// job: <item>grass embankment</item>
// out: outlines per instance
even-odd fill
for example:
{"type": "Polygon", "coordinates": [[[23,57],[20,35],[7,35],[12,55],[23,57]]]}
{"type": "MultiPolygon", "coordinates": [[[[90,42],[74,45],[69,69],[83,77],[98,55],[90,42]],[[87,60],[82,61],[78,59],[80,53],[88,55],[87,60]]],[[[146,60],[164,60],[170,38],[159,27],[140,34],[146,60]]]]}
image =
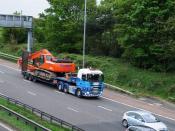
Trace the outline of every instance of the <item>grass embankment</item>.
{"type": "MultiPolygon", "coordinates": [[[[34,121],[53,131],[69,131],[69,129],[67,129],[63,128],[58,125],[45,120],[40,120],[42,119],[38,116],[34,114],[30,111],[26,109],[22,108],[24,107],[17,106],[14,104],[7,102],[8,101],[1,98],[0,99],[0,104],[20,114],[28,118],[29,119],[34,121]]],[[[0,121],[4,121],[3,122],[8,124],[12,127],[20,131],[33,131],[34,129],[34,127],[29,125],[27,125],[21,120],[17,120],[16,117],[12,116],[9,116],[8,113],[2,110],[0,110],[0,121]]]]}
{"type": "MultiPolygon", "coordinates": [[[[119,87],[134,93],[135,95],[142,96],[146,96],[157,97],[168,100],[175,101],[175,72],[173,73],[158,73],[146,70],[140,69],[134,67],[128,63],[125,62],[120,59],[113,58],[109,57],[97,56],[86,56],[86,65],[89,67],[97,68],[101,69],[104,73],[105,77],[105,82],[119,87]]],[[[27,45],[25,44],[23,45],[12,46],[8,45],[4,46],[0,45],[0,51],[16,55],[20,55],[21,53],[21,48],[25,47],[27,45]]],[[[61,54],[57,56],[59,57],[63,57],[67,56],[77,64],[77,66],[82,65],[82,57],[81,55],[71,54],[61,54]]],[[[43,47],[42,46],[38,44],[34,49],[38,50],[43,47]]],[[[54,53],[52,53],[56,56],[58,54],[54,53]]]]}

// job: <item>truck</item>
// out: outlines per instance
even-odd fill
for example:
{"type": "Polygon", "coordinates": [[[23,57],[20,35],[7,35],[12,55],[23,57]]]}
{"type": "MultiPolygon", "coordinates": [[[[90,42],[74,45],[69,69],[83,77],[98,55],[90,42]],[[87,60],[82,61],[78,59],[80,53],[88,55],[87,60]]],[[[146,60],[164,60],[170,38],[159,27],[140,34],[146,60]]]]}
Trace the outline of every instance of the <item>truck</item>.
{"type": "Polygon", "coordinates": [[[58,59],[52,56],[51,53],[45,49],[36,53],[36,52],[32,54],[24,53],[23,54],[22,58],[18,60],[18,63],[21,67],[21,72],[24,78],[26,79],[34,82],[39,81],[53,85],[57,87],[59,91],[72,94],[80,98],[81,97],[98,97],[102,95],[104,88],[104,77],[103,72],[97,69],[87,68],[81,69],[80,68],[76,74],[75,71],[75,64],[69,60],[62,59],[58,59]],[[46,65],[49,63],[51,65],[46,65]]]}

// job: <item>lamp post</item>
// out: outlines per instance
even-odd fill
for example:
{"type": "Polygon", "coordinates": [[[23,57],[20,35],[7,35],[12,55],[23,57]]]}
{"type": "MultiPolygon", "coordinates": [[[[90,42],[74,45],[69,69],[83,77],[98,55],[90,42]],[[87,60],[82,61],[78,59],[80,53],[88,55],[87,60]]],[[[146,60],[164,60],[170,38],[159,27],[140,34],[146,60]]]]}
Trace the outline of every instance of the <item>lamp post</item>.
{"type": "Polygon", "coordinates": [[[85,66],[85,52],[86,38],[86,22],[87,12],[86,7],[87,9],[87,0],[85,0],[84,14],[84,30],[83,43],[83,69],[85,66]]]}

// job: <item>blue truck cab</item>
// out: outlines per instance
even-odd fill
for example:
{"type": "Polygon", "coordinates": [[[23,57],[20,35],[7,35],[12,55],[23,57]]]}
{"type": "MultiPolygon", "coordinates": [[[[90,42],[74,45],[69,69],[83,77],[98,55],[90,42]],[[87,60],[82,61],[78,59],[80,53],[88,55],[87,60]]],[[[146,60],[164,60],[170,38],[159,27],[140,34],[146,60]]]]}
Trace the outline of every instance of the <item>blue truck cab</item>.
{"type": "Polygon", "coordinates": [[[57,84],[58,90],[63,91],[66,93],[70,93],[79,97],[83,97],[81,96],[88,97],[98,97],[102,95],[104,88],[104,76],[102,72],[102,71],[99,70],[86,68],[87,69],[81,69],[79,70],[77,75],[75,76],[76,75],[67,74],[67,76],[65,77],[56,78],[57,82],[57,84]]]}

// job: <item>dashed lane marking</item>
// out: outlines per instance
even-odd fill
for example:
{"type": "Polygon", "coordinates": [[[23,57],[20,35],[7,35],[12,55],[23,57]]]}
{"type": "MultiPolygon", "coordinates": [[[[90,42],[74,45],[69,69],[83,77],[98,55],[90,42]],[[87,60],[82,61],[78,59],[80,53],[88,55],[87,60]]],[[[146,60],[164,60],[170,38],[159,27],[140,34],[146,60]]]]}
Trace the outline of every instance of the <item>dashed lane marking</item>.
{"type": "Polygon", "coordinates": [[[2,71],[0,71],[1,74],[4,74],[4,72],[2,71]]]}
{"type": "Polygon", "coordinates": [[[0,79],[0,84],[3,84],[5,82],[1,80],[0,79]]]}
{"type": "Polygon", "coordinates": [[[78,113],[79,111],[70,107],[67,108],[67,109],[78,113]]]}
{"type": "Polygon", "coordinates": [[[30,91],[27,91],[27,93],[31,95],[36,96],[36,94],[30,91]]]}
{"type": "Polygon", "coordinates": [[[31,81],[23,79],[23,81],[28,82],[26,83],[31,83],[31,81]]]}
{"type": "Polygon", "coordinates": [[[56,93],[61,94],[65,94],[65,93],[55,90],[56,93]]]}
{"type": "Polygon", "coordinates": [[[98,107],[108,111],[112,112],[112,110],[102,106],[98,106],[98,107]]]}

